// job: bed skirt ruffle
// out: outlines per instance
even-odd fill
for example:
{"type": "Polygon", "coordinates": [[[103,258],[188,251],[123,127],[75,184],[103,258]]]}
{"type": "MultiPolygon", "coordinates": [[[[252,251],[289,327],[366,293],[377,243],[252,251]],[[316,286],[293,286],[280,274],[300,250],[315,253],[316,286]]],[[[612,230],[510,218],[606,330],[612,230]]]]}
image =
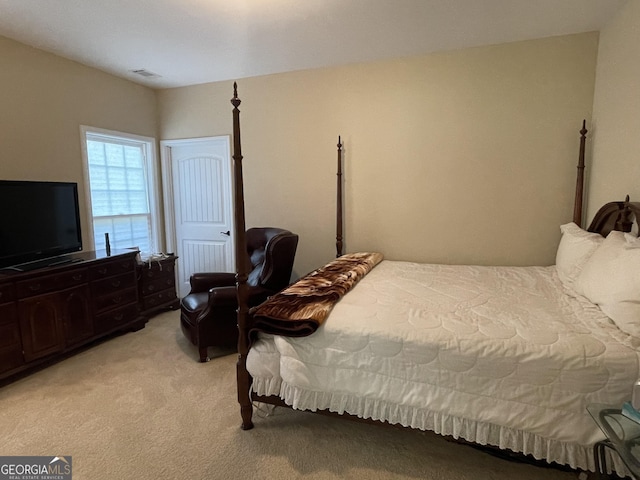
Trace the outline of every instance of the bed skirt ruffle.
{"type": "MultiPolygon", "coordinates": [[[[369,399],[336,393],[309,391],[289,385],[277,378],[258,378],[253,379],[252,389],[255,394],[263,396],[277,396],[294,409],[310,411],[326,410],[340,414],[346,413],[360,418],[386,422],[420,430],[431,431],[441,435],[461,439],[481,445],[489,445],[532,456],[536,459],[566,465],[578,470],[595,471],[595,466],[592,446],[587,446],[547,439],[532,433],[488,423],[471,420],[424,409],[392,404],[379,400],[369,399]]],[[[617,456],[613,455],[607,450],[607,462],[619,476],[628,476],[629,472],[617,456]]]]}

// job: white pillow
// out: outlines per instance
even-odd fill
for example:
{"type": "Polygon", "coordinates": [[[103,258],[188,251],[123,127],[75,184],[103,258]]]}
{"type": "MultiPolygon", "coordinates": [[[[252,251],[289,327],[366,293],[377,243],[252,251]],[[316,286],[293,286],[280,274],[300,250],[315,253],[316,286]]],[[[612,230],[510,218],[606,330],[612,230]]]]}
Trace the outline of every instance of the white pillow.
{"type": "Polygon", "coordinates": [[[564,286],[572,290],[574,289],[574,283],[586,262],[602,243],[605,239],[600,234],[588,232],[582,229],[572,222],[561,226],[562,236],[558,248],[556,256],[556,266],[558,275],[564,286]]]}
{"type": "Polygon", "coordinates": [[[575,290],[599,306],[604,313],[611,318],[618,327],[625,332],[636,337],[640,338],[640,240],[622,232],[612,231],[583,267],[582,271],[575,283],[575,290]]]}

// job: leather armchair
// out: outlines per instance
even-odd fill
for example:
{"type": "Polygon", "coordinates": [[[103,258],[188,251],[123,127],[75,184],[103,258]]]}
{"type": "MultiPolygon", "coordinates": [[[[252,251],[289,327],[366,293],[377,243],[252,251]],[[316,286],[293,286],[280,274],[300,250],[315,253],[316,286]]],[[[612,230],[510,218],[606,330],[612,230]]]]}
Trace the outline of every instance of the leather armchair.
{"type": "MultiPolygon", "coordinates": [[[[235,273],[195,273],[190,278],[191,291],[181,301],[181,327],[184,334],[199,349],[199,361],[204,362],[209,360],[207,347],[218,346],[225,347],[236,346],[238,341],[236,279],[235,273]]],[[[249,228],[246,233],[247,253],[251,265],[247,282],[249,294],[249,306],[255,306],[289,285],[299,236],[285,229],[269,227],[249,228]]]]}

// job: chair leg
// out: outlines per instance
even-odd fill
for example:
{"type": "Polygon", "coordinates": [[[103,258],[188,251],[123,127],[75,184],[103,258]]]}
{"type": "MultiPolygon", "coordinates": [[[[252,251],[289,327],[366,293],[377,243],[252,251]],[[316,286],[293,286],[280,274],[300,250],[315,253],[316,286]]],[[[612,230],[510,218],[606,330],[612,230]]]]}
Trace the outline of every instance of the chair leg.
{"type": "Polygon", "coordinates": [[[210,361],[210,359],[208,355],[208,348],[206,347],[199,347],[199,361],[203,363],[210,361]]]}

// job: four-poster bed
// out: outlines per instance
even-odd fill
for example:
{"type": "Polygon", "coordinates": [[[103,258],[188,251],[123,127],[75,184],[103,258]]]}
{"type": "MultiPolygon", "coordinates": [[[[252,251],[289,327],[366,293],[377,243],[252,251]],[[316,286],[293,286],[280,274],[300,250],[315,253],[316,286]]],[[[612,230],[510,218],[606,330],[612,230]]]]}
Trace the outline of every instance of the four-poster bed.
{"type": "Polygon", "coordinates": [[[591,266],[601,245],[610,248],[640,247],[630,235],[611,230],[630,231],[633,216],[640,214],[640,203],[612,202],[600,209],[587,231],[580,228],[586,128],[582,125],[573,223],[564,225],[556,265],[549,267],[492,267],[431,265],[383,260],[379,253],[342,254],[341,140],[338,145],[337,259],[313,272],[251,311],[246,307],[246,266],[243,253],[245,228],[238,95],[234,84],[233,119],[236,207],[236,243],[239,334],[237,376],[243,430],[252,428],[252,401],[398,424],[508,449],[585,470],[595,470],[590,448],[598,438],[598,429],[588,417],[586,403],[623,402],[640,373],[637,335],[633,320],[618,326],[603,311],[618,313],[617,304],[607,297],[596,305],[584,297],[601,295],[592,278],[583,279],[583,273],[598,277],[598,265],[591,266]]]}

